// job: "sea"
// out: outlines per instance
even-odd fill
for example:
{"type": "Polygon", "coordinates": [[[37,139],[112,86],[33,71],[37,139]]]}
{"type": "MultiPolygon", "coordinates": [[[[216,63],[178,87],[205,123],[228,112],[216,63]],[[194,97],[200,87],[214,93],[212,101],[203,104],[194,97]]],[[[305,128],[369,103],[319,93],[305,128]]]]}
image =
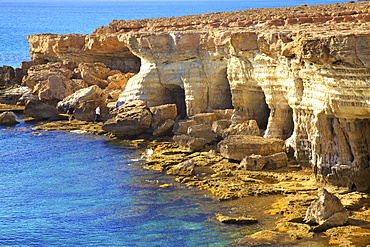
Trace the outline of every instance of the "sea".
{"type": "MultiPolygon", "coordinates": [[[[199,246],[230,246],[243,236],[265,229],[273,229],[277,216],[266,216],[262,212],[270,207],[274,197],[264,198],[253,197],[232,201],[218,201],[216,197],[206,191],[176,183],[172,177],[160,172],[143,169],[147,150],[133,146],[123,140],[112,140],[107,137],[78,132],[49,131],[33,131],[34,125],[21,122],[23,115],[17,115],[20,124],[12,127],[0,127],[0,246],[199,246]],[[239,215],[246,214],[259,218],[259,223],[247,226],[224,225],[216,220],[216,213],[228,215],[239,215]],[[171,183],[171,187],[159,187],[171,183]]],[[[30,60],[27,36],[40,33],[71,34],[69,33],[90,34],[98,27],[107,25],[113,20],[127,20],[188,15],[259,8],[282,7],[302,5],[331,4],[339,1],[323,0],[291,0],[269,1],[264,0],[236,1],[153,1],[99,1],[7,0],[0,0],[0,66],[5,65],[18,68],[21,62],[30,60]]]]}

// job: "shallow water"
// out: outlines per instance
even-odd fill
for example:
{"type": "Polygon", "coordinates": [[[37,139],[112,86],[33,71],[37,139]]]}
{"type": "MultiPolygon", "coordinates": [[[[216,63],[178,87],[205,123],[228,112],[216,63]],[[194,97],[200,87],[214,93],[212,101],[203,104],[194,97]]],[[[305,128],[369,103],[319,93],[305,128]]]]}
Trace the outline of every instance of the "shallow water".
{"type": "Polygon", "coordinates": [[[174,177],[157,172],[143,169],[140,157],[143,150],[134,149],[109,140],[105,137],[86,134],[82,135],[63,132],[38,132],[44,135],[36,135],[28,125],[23,124],[13,128],[0,128],[0,245],[17,246],[225,246],[246,235],[265,228],[273,228],[276,216],[261,218],[263,209],[268,208],[274,199],[263,200],[251,197],[236,201],[220,202],[206,191],[186,187],[173,181],[174,177]],[[260,218],[260,223],[249,226],[237,226],[221,224],[214,218],[217,213],[228,215],[246,214],[260,218]],[[174,187],[160,188],[159,184],[174,183],[174,187]]]}

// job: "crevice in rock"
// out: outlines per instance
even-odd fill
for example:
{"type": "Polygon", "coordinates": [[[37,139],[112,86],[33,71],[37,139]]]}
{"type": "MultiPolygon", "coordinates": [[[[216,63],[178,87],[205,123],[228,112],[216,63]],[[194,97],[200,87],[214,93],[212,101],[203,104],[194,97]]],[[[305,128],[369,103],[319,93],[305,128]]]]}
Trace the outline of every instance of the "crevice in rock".
{"type": "Polygon", "coordinates": [[[259,128],[265,130],[266,130],[268,125],[269,117],[271,113],[271,110],[268,105],[266,101],[266,97],[264,93],[263,94],[263,101],[259,102],[260,107],[259,108],[259,113],[260,111],[259,118],[255,120],[257,121],[259,128]]]}

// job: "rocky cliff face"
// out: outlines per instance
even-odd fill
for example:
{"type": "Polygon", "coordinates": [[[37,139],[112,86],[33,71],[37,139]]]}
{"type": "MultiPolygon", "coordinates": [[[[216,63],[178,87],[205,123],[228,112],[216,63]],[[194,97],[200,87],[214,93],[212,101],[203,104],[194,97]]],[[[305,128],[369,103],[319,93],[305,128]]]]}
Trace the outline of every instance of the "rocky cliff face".
{"type": "Polygon", "coordinates": [[[264,131],[264,136],[284,139],[294,151],[295,158],[301,162],[311,162],[317,179],[363,191],[370,191],[370,31],[369,2],[348,3],[324,6],[301,6],[289,8],[254,10],[183,17],[132,21],[113,21],[109,26],[99,28],[91,35],[67,35],[41,34],[28,37],[32,61],[41,64],[46,62],[81,63],[102,63],[112,70],[137,73],[128,81],[118,99],[118,103],[138,99],[146,101],[149,107],[175,102],[182,117],[220,109],[233,109],[232,122],[236,124],[253,118],[264,131]]]}

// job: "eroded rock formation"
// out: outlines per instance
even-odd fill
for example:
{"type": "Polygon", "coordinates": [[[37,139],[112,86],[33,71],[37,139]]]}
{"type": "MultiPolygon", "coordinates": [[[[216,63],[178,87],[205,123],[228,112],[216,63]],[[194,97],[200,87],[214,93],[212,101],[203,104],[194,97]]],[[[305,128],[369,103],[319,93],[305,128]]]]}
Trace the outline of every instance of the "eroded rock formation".
{"type": "MultiPolygon", "coordinates": [[[[99,28],[91,35],[69,35],[41,34],[28,37],[33,64],[42,64],[47,62],[68,64],[101,63],[111,70],[118,70],[122,73],[131,72],[137,74],[129,79],[117,101],[118,105],[131,100],[143,100],[150,107],[166,104],[176,104],[179,115],[183,117],[224,109],[234,109],[230,120],[233,126],[252,119],[256,120],[265,137],[287,140],[298,162],[310,162],[318,179],[364,191],[370,191],[370,32],[369,2],[349,2],[341,4],[271,9],[257,9],[225,13],[217,13],[177,18],[129,21],[114,21],[108,26],[99,28]]],[[[74,80],[74,74],[65,75],[61,69],[56,76],[42,80],[51,87],[54,80],[61,80],[61,74],[69,80],[74,80]]],[[[98,80],[96,84],[103,88],[107,86],[98,80]]]]}

